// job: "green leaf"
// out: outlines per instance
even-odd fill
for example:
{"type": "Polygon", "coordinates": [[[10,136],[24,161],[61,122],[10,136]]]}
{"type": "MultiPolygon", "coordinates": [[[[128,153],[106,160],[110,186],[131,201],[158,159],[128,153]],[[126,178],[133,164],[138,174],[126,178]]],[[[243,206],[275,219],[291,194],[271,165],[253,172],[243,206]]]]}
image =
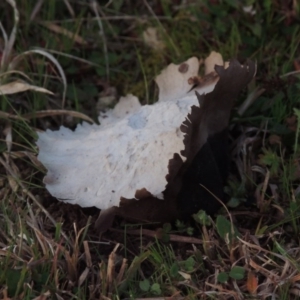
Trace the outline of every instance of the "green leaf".
{"type": "Polygon", "coordinates": [[[46,285],[48,281],[50,276],[51,276],[50,273],[51,273],[49,269],[48,268],[44,270],[45,269],[40,270],[39,271],[39,268],[32,270],[32,281],[34,282],[35,290],[38,291],[42,291],[45,286],[46,285]]]}
{"type": "Polygon", "coordinates": [[[218,274],[217,279],[218,282],[223,283],[227,282],[229,278],[228,274],[226,272],[222,272],[218,274]]]}
{"type": "Polygon", "coordinates": [[[256,233],[256,235],[260,236],[258,235],[263,235],[265,232],[269,227],[266,225],[264,226],[262,226],[256,233]]]}
{"type": "Polygon", "coordinates": [[[210,226],[211,224],[211,220],[204,210],[200,210],[199,212],[198,210],[198,213],[193,215],[193,217],[195,221],[203,226],[210,226]]]}
{"type": "Polygon", "coordinates": [[[163,231],[166,233],[170,232],[172,228],[171,224],[169,223],[164,223],[163,226],[163,231]]]}
{"type": "Polygon", "coordinates": [[[124,0],[115,0],[111,2],[114,8],[114,10],[119,11],[121,8],[124,2],[124,0]]]}
{"type": "Polygon", "coordinates": [[[149,291],[150,287],[150,281],[146,279],[144,280],[139,282],[139,286],[141,290],[145,292],[149,291]]]}
{"type": "Polygon", "coordinates": [[[272,4],[272,0],[264,0],[263,3],[263,5],[267,12],[269,12],[271,8],[272,4]]]}
{"type": "Polygon", "coordinates": [[[194,233],[194,228],[190,227],[188,227],[186,231],[186,233],[190,236],[192,236],[194,233]]]}
{"type": "Polygon", "coordinates": [[[247,26],[252,32],[254,35],[260,38],[262,33],[262,28],[261,24],[257,23],[253,24],[249,24],[249,26],[247,26]]]}
{"type": "Polygon", "coordinates": [[[175,225],[180,231],[180,229],[184,229],[186,227],[185,223],[177,219],[175,223],[175,225]]]}
{"type": "Polygon", "coordinates": [[[150,291],[154,294],[156,295],[160,295],[161,293],[161,289],[159,284],[158,283],[154,283],[151,287],[150,291]]]}
{"type": "Polygon", "coordinates": [[[191,271],[193,270],[195,265],[195,261],[193,257],[189,257],[186,261],[185,259],[184,266],[185,270],[190,272],[191,271]]]}
{"type": "Polygon", "coordinates": [[[6,272],[5,277],[6,275],[6,283],[8,290],[9,297],[10,296],[16,296],[16,295],[18,291],[20,292],[23,290],[22,287],[24,280],[23,276],[22,275],[22,270],[8,269],[6,272]]]}
{"type": "Polygon", "coordinates": [[[177,263],[175,263],[177,262],[173,263],[170,269],[170,273],[171,277],[176,277],[178,275],[179,267],[177,263]]]}
{"type": "Polygon", "coordinates": [[[216,220],[216,225],[218,234],[224,239],[229,238],[229,242],[230,242],[239,235],[239,233],[233,224],[233,226],[232,226],[230,221],[227,220],[224,216],[220,215],[219,214],[216,220]],[[233,229],[233,233],[232,231],[233,229]]]}
{"type": "Polygon", "coordinates": [[[280,165],[280,157],[275,153],[270,150],[264,149],[263,148],[264,155],[261,156],[259,160],[260,163],[269,167],[271,175],[276,175],[278,172],[280,165]]]}
{"type": "Polygon", "coordinates": [[[162,232],[162,234],[161,238],[162,242],[167,243],[170,241],[170,235],[168,233],[164,232],[162,232]]]}
{"type": "Polygon", "coordinates": [[[235,7],[233,8],[238,8],[239,1],[237,0],[225,0],[226,3],[230,6],[235,7]]]}
{"type": "Polygon", "coordinates": [[[290,202],[289,207],[289,211],[290,209],[291,213],[297,213],[297,212],[299,209],[299,203],[295,202],[290,202]]]}
{"type": "Polygon", "coordinates": [[[245,269],[242,267],[238,266],[234,266],[229,273],[229,276],[234,279],[239,280],[244,278],[245,274],[245,269]]]}
{"type": "Polygon", "coordinates": [[[113,53],[108,53],[108,59],[110,64],[113,64],[118,62],[119,58],[119,56],[117,54],[113,53]]]}
{"type": "Polygon", "coordinates": [[[98,76],[101,77],[105,75],[106,74],[106,70],[105,67],[99,66],[101,67],[96,67],[95,69],[98,76]]]}
{"type": "Polygon", "coordinates": [[[59,240],[61,237],[61,233],[62,223],[58,222],[56,223],[55,232],[55,241],[59,241],[59,240]]]}
{"type": "Polygon", "coordinates": [[[236,197],[232,197],[227,203],[226,205],[229,207],[234,208],[240,205],[240,203],[245,199],[241,199],[236,197]]]}

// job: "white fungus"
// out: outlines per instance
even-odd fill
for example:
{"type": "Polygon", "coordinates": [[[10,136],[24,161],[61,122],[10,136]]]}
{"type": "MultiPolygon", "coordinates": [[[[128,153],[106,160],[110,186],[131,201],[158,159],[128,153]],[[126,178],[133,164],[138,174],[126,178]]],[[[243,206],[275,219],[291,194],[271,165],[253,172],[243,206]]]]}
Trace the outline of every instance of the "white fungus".
{"type": "MultiPolygon", "coordinates": [[[[199,104],[195,94],[195,90],[200,94],[211,92],[217,82],[217,78],[193,89],[189,79],[198,75],[199,67],[199,60],[194,57],[179,65],[170,64],[156,79],[159,89],[159,101],[152,105],[141,106],[136,96],[130,95],[121,98],[115,108],[99,116],[100,125],[91,125],[85,122],[77,126],[75,131],[62,127],[57,131],[48,130],[38,134],[39,159],[48,170],[44,181],[49,192],[58,199],[85,207],[95,206],[101,209],[107,209],[113,206],[119,206],[120,198],[134,199],[137,190],[145,189],[154,196],[161,198],[167,182],[165,177],[168,173],[168,164],[174,153],[179,153],[184,149],[183,136],[180,127],[193,106],[199,104]]],[[[218,64],[223,63],[221,56],[213,54],[212,61],[206,61],[206,65],[211,66],[216,60],[218,64]]]]}

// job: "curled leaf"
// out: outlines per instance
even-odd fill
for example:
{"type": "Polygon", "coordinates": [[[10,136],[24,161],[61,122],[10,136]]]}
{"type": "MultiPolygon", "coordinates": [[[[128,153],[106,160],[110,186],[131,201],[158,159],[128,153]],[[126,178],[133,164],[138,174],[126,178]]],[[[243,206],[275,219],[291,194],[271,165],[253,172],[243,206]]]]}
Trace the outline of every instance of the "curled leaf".
{"type": "Polygon", "coordinates": [[[39,92],[45,93],[53,95],[54,94],[50,91],[44,88],[32,85],[29,84],[24,82],[18,81],[14,81],[0,86],[0,95],[6,95],[13,94],[30,90],[34,91],[39,92]]]}

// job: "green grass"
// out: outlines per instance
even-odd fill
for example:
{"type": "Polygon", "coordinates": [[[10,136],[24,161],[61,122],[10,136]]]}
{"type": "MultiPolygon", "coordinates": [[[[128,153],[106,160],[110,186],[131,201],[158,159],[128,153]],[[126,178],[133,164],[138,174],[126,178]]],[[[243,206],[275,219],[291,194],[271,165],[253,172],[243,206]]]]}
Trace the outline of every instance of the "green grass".
{"type": "Polygon", "coordinates": [[[156,1],[111,1],[99,1],[103,34],[99,34],[99,19],[92,8],[80,1],[45,1],[30,20],[36,1],[17,0],[15,12],[9,4],[13,0],[0,2],[0,21],[9,40],[13,28],[11,47],[5,47],[5,34],[0,35],[0,58],[8,51],[0,66],[0,86],[21,79],[27,83],[52,91],[55,95],[31,91],[0,96],[0,299],[68,299],[99,299],[101,295],[113,299],[178,296],[190,299],[224,299],[260,297],[271,299],[271,291],[280,299],[299,299],[299,285],[300,167],[299,145],[300,73],[300,38],[299,17],[300,7],[297,1],[237,1],[233,0],[176,2],[164,0],[156,1]],[[220,52],[226,60],[236,56],[241,60],[249,58],[257,62],[257,76],[249,91],[263,90],[241,117],[236,111],[249,95],[241,95],[233,113],[230,127],[233,155],[232,169],[227,188],[233,208],[229,208],[231,218],[223,208],[217,218],[209,219],[202,215],[195,216],[195,222],[145,226],[127,226],[124,234],[124,221],[118,220],[114,223],[113,230],[100,238],[92,226],[99,211],[59,203],[48,194],[42,182],[45,170],[35,158],[38,150],[35,144],[36,130],[58,129],[62,124],[73,129],[81,118],[70,111],[80,112],[96,120],[99,112],[95,109],[100,93],[109,93],[109,88],[117,89],[117,97],[130,93],[138,96],[142,103],[153,103],[159,94],[152,79],[170,63],[179,63],[192,56],[205,57],[213,50],[220,52]],[[156,27],[164,44],[163,50],[157,51],[143,43],[142,34],[149,27],[156,27]],[[242,5],[253,4],[256,12],[253,16],[244,12],[242,5]],[[50,110],[68,109],[69,114],[53,115],[50,110]],[[45,118],[35,117],[34,113],[44,110],[50,112],[45,118]],[[7,138],[12,131],[12,148],[9,153],[7,138]],[[258,296],[251,295],[251,284],[258,287],[258,296]],[[239,235],[231,236],[231,219],[239,235]],[[74,34],[68,37],[62,33],[62,28],[74,34]],[[248,279],[251,270],[258,281],[248,279]],[[75,33],[85,41],[75,42],[75,33]],[[34,114],[27,120],[21,117],[29,113],[34,114]],[[19,12],[19,24],[13,17],[19,12]],[[16,65],[15,58],[22,57],[16,65]],[[67,84],[62,81],[65,75],[67,84]]]}

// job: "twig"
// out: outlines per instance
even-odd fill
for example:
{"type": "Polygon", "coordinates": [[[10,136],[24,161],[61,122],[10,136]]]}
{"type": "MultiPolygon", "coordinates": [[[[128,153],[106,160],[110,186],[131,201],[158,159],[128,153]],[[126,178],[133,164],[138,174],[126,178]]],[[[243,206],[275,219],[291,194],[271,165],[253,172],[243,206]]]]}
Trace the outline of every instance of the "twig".
{"type": "MultiPolygon", "coordinates": [[[[149,20],[153,19],[164,20],[170,20],[173,18],[166,16],[137,16],[126,15],[122,16],[102,16],[101,19],[104,20],[110,21],[114,21],[125,20],[123,21],[130,20],[149,20]]],[[[63,23],[76,22],[79,20],[77,19],[65,19],[61,20],[51,20],[51,24],[52,23],[63,23]]],[[[98,21],[98,19],[99,18],[95,17],[83,18],[79,19],[82,21],[98,21]]],[[[50,22],[50,21],[43,21],[46,22],[50,22]]]]}
{"type": "Polygon", "coordinates": [[[280,78],[289,77],[287,76],[295,75],[299,75],[300,74],[300,70],[295,70],[297,71],[292,71],[284,74],[280,76],[280,78]]]}
{"type": "MultiPolygon", "coordinates": [[[[203,244],[203,240],[199,239],[193,237],[181,236],[173,234],[168,234],[169,240],[173,242],[189,243],[194,244],[203,244]]],[[[160,239],[159,235],[160,234],[155,231],[154,231],[147,229],[140,229],[142,230],[136,229],[138,230],[132,229],[134,230],[127,230],[125,234],[140,235],[138,236],[143,235],[155,238],[160,239]]],[[[115,228],[110,228],[111,231],[122,232],[123,232],[123,230],[113,229],[115,228]]]]}

